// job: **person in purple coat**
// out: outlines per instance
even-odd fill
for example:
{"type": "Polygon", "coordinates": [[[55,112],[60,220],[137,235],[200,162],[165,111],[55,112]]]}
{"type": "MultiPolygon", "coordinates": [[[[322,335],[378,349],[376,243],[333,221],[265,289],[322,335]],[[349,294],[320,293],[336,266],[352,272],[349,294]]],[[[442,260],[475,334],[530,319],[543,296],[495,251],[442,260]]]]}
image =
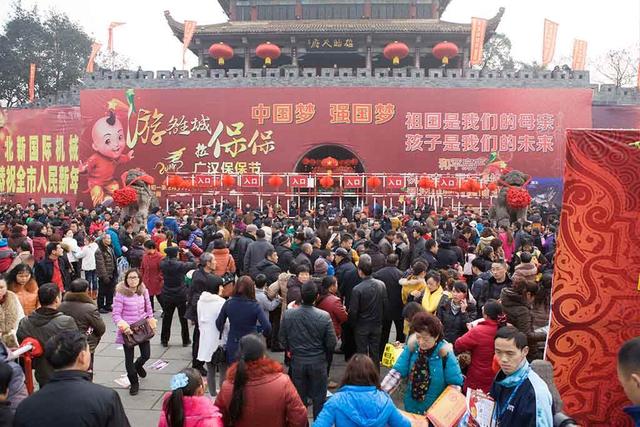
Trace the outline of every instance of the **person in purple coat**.
{"type": "Polygon", "coordinates": [[[143,366],[150,357],[150,341],[139,344],[140,356],[134,363],[134,346],[128,346],[124,343],[123,334],[131,334],[130,325],[142,319],[147,319],[151,327],[155,330],[158,322],[154,319],[148,291],[142,281],[140,272],[136,269],[129,269],[124,276],[124,281],[117,285],[113,305],[112,319],[118,328],[115,343],[123,345],[127,375],[130,382],[130,395],[138,395],[139,385],[138,377],[145,378],[146,372],[143,366]]]}

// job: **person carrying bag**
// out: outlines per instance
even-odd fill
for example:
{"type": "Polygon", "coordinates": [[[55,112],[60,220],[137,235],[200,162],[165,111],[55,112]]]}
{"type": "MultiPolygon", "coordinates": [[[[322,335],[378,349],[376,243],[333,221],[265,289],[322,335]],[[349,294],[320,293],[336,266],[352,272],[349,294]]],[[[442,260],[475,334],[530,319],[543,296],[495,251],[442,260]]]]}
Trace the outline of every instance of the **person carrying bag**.
{"type": "Polygon", "coordinates": [[[117,285],[113,306],[112,318],[118,329],[115,343],[123,345],[127,375],[130,382],[130,395],[138,395],[139,387],[139,378],[146,378],[146,372],[143,366],[150,358],[150,340],[155,334],[157,322],[154,318],[148,291],[142,282],[140,272],[136,269],[131,269],[124,273],[124,281],[117,285]],[[134,350],[137,345],[140,350],[140,356],[134,363],[134,350]]]}

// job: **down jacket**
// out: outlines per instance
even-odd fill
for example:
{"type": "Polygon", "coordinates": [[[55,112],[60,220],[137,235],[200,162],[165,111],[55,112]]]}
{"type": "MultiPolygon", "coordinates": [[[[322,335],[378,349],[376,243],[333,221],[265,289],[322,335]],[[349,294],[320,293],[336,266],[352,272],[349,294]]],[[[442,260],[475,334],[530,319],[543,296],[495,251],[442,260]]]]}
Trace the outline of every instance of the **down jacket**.
{"type": "Polygon", "coordinates": [[[79,330],[86,335],[92,353],[94,351],[99,342],[101,337],[105,332],[105,325],[102,319],[95,303],[91,297],[85,292],[67,292],[64,296],[64,300],[59,307],[59,311],[71,317],[75,320],[79,330]]]}
{"type": "Polygon", "coordinates": [[[488,319],[481,322],[455,341],[454,348],[457,353],[465,352],[467,351],[471,352],[471,362],[467,372],[465,388],[480,389],[487,394],[491,388],[494,376],[492,365],[494,354],[494,341],[498,328],[498,323],[494,320],[488,319]]]}
{"type": "MultiPolygon", "coordinates": [[[[184,413],[184,427],[223,427],[223,423],[222,416],[218,409],[210,399],[209,397],[203,396],[183,396],[182,401],[184,413]]],[[[158,423],[158,427],[168,427],[166,415],[163,403],[160,418],[158,423]]],[[[166,402],[171,395],[170,391],[164,395],[163,402],[166,402]]]]}
{"type": "MultiPolygon", "coordinates": [[[[130,325],[144,318],[150,319],[153,318],[153,310],[152,310],[148,291],[143,284],[139,285],[135,292],[126,286],[121,282],[116,287],[116,291],[113,303],[112,320],[117,325],[122,319],[130,325]]],[[[115,343],[119,344],[124,344],[122,333],[118,327],[115,343]]]]}

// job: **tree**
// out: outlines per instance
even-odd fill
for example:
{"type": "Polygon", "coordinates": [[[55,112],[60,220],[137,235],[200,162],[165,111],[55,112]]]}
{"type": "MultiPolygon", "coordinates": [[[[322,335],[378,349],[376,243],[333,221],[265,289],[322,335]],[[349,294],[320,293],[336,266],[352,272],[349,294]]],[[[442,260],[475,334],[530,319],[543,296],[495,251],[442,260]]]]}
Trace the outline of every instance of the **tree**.
{"type": "Polygon", "coordinates": [[[66,14],[52,11],[43,18],[36,7],[31,10],[23,9],[19,1],[13,5],[12,13],[0,37],[0,100],[10,107],[28,103],[29,64],[36,63],[35,93],[37,97],[45,97],[70,88],[82,76],[91,47],[91,40],[81,27],[70,20],[66,14]]]}
{"type": "Polygon", "coordinates": [[[515,64],[511,54],[512,45],[510,39],[505,34],[497,33],[491,37],[489,41],[485,43],[483,51],[483,62],[481,67],[481,71],[490,70],[500,70],[513,69],[515,64]]]}
{"type": "MultiPolygon", "coordinates": [[[[612,83],[617,87],[621,87],[631,85],[636,77],[637,67],[639,58],[631,52],[635,51],[631,48],[615,49],[610,50],[597,59],[596,64],[596,71],[604,78],[607,83],[612,83]]],[[[636,47],[635,52],[639,51],[636,47]]]]}
{"type": "Polygon", "coordinates": [[[546,70],[546,67],[534,60],[530,63],[523,62],[519,61],[517,64],[516,68],[521,71],[537,72],[546,70]]]}
{"type": "Polygon", "coordinates": [[[103,47],[96,57],[95,62],[98,67],[102,69],[113,71],[118,70],[126,70],[130,69],[130,58],[115,51],[111,52],[104,48],[103,47]]]}

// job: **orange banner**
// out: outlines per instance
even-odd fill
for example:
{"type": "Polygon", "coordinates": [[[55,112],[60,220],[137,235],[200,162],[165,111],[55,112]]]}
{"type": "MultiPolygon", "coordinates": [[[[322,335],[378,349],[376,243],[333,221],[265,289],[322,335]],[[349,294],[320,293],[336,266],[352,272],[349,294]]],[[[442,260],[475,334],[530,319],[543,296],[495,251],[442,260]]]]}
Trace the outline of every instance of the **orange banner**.
{"type": "Polygon", "coordinates": [[[100,43],[93,43],[91,53],[89,57],[86,69],[87,74],[88,73],[93,73],[94,71],[94,65],[95,59],[98,53],[102,46],[100,43]]]}
{"type": "Polygon", "coordinates": [[[555,52],[556,43],[558,28],[558,24],[545,18],[544,25],[543,48],[542,61],[542,65],[545,66],[549,64],[553,59],[555,52]]]}
{"type": "Polygon", "coordinates": [[[639,91],[640,89],[640,61],[638,65],[637,82],[637,87],[639,91]]]}
{"type": "Polygon", "coordinates": [[[480,18],[472,18],[471,46],[470,59],[470,65],[478,65],[482,63],[483,59],[483,48],[485,39],[485,35],[487,26],[487,20],[480,18]]]}
{"type": "Polygon", "coordinates": [[[35,84],[36,68],[36,64],[32,63],[31,65],[30,63],[29,84],[29,102],[33,102],[33,101],[35,97],[35,84]]]}
{"type": "Polygon", "coordinates": [[[197,25],[196,21],[188,21],[190,20],[184,22],[183,50],[183,58],[182,60],[183,66],[184,69],[186,65],[186,60],[185,55],[193,36],[195,32],[196,26],[197,25]]]}
{"type": "Polygon", "coordinates": [[[585,70],[586,60],[587,45],[587,41],[575,39],[574,44],[573,52],[572,69],[575,70],[585,70]]]}
{"type": "Polygon", "coordinates": [[[109,52],[113,52],[113,29],[117,27],[126,24],[123,22],[111,22],[108,28],[108,48],[109,52]]]}

